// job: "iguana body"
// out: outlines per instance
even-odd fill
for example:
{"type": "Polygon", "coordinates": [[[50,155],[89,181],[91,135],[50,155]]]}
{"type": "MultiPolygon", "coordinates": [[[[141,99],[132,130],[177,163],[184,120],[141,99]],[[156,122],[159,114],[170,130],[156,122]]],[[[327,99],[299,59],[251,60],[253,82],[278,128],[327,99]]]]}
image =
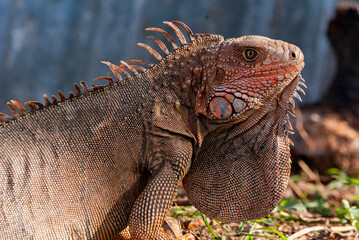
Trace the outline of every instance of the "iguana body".
{"type": "Polygon", "coordinates": [[[46,108],[36,102],[27,102],[33,112],[27,113],[17,101],[8,104],[15,118],[11,119],[5,114],[0,115],[4,125],[0,129],[0,239],[111,239],[128,226],[132,239],[167,239],[161,227],[164,218],[175,194],[179,182],[182,178],[190,199],[197,208],[212,217],[225,221],[241,221],[265,216],[273,209],[285,190],[290,168],[289,141],[286,130],[288,104],[298,88],[301,78],[299,74],[304,65],[303,56],[299,48],[280,41],[254,36],[225,40],[219,35],[194,35],[183,23],[175,22],[186,29],[191,43],[186,43],[184,36],[173,23],[164,22],[174,29],[182,45],[179,49],[168,33],[156,28],[147,29],[160,32],[167,38],[175,50],[171,54],[162,42],[154,38],[167,57],[163,58],[158,52],[143,44],[160,62],[145,70],[141,67],[123,62],[119,67],[106,62],[119,80],[115,84],[109,77],[109,86],[97,86],[90,92],[83,83],[83,92],[75,84],[77,96],[70,95],[67,100],[60,91],[60,102],[54,96],[51,104],[46,96],[46,108]],[[130,76],[126,70],[134,71],[134,76],[130,76]],[[122,81],[121,74],[128,79],[122,81]],[[145,71],[138,75],[137,70],[145,71]]]}

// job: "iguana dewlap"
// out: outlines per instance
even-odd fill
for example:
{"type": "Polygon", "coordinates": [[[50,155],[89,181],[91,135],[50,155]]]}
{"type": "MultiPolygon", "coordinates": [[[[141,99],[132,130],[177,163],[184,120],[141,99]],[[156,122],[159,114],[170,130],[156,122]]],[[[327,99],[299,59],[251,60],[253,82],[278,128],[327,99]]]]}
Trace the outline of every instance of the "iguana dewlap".
{"type": "Polygon", "coordinates": [[[299,85],[304,85],[300,73],[304,65],[304,57],[299,48],[288,43],[259,36],[246,36],[224,40],[222,36],[210,34],[193,34],[185,24],[176,21],[164,23],[172,28],[178,38],[178,44],[166,31],[156,28],[145,29],[161,33],[169,42],[168,46],[156,37],[151,36],[165,56],[145,44],[138,44],[146,49],[159,61],[154,65],[138,60],[123,62],[118,66],[105,62],[112,69],[117,81],[109,77],[100,78],[108,81],[108,85],[99,85],[89,88],[81,81],[82,89],[74,83],[76,92],[66,97],[59,90],[59,97],[52,96],[51,100],[45,95],[45,106],[38,102],[27,102],[29,112],[15,100],[8,104],[14,118],[0,113],[0,239],[111,239],[128,226],[132,239],[167,239],[161,227],[164,218],[171,204],[179,182],[182,178],[190,200],[195,207],[209,216],[222,221],[241,221],[263,217],[270,213],[281,198],[286,188],[290,170],[289,135],[291,128],[287,113],[293,111],[293,96],[298,97],[297,90],[304,92],[299,85]],[[188,40],[177,27],[181,27],[188,33],[188,40]],[[167,50],[170,45],[174,51],[167,50]]]}

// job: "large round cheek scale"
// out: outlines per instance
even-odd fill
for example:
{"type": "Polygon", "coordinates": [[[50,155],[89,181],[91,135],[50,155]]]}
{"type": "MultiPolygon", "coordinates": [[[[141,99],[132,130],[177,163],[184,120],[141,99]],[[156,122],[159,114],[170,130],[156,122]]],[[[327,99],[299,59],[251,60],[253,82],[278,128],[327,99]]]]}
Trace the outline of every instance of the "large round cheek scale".
{"type": "Polygon", "coordinates": [[[212,99],[209,106],[212,113],[217,119],[226,119],[230,117],[232,115],[233,111],[231,103],[226,99],[222,97],[216,97],[212,99]]]}

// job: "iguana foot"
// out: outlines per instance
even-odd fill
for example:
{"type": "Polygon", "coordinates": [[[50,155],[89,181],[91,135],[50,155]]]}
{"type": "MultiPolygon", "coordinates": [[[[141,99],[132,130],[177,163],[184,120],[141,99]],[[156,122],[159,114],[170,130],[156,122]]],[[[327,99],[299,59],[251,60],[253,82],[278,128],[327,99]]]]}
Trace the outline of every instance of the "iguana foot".
{"type": "Polygon", "coordinates": [[[114,236],[116,237],[112,239],[114,240],[131,240],[131,236],[129,231],[129,227],[126,227],[125,229],[120,232],[117,236],[114,236]]]}
{"type": "Polygon", "coordinates": [[[177,240],[195,240],[195,237],[190,233],[188,233],[178,238],[175,239],[177,240]]]}

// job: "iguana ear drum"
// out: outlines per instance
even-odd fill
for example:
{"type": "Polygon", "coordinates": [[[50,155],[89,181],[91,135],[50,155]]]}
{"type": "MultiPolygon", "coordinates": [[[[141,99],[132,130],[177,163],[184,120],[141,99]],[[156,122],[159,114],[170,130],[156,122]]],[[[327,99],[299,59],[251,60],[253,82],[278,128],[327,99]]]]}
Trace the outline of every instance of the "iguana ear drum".
{"type": "Polygon", "coordinates": [[[210,102],[209,107],[211,112],[216,119],[227,119],[232,116],[233,113],[238,113],[242,111],[246,107],[246,103],[242,100],[238,98],[236,98],[231,94],[225,94],[223,98],[222,96],[214,97],[210,102]]]}
{"type": "Polygon", "coordinates": [[[218,119],[226,119],[230,117],[232,115],[233,111],[231,103],[226,99],[222,97],[216,97],[212,99],[209,106],[210,106],[211,113],[218,119]]]}

